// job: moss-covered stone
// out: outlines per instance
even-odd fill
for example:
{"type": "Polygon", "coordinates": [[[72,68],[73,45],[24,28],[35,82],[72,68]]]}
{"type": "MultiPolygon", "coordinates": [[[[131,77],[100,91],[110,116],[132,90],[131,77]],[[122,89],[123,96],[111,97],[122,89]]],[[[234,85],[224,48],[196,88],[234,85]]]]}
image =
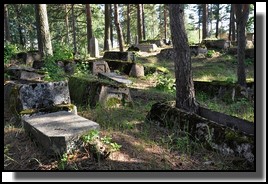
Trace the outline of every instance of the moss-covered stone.
{"type": "Polygon", "coordinates": [[[190,134],[191,138],[195,138],[200,141],[203,142],[206,147],[210,149],[215,149],[219,151],[224,154],[232,154],[236,156],[241,156],[245,158],[250,162],[254,161],[255,154],[254,147],[254,135],[250,135],[240,131],[241,130],[235,130],[230,127],[224,125],[220,123],[215,122],[205,118],[197,114],[187,112],[174,106],[174,102],[164,102],[160,103],[154,104],[151,109],[146,118],[149,122],[153,122],[157,123],[161,126],[173,129],[175,131],[184,131],[190,134]]]}

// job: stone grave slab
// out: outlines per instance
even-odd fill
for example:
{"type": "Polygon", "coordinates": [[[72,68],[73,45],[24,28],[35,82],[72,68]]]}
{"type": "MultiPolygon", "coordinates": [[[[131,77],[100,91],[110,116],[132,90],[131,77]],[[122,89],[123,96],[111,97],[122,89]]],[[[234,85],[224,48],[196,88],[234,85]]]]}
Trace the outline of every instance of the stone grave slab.
{"type": "Polygon", "coordinates": [[[101,78],[104,78],[114,81],[118,83],[127,85],[128,84],[132,84],[132,81],[123,76],[113,72],[109,72],[111,73],[100,73],[97,75],[101,78]]]}
{"type": "Polygon", "coordinates": [[[58,156],[64,153],[69,152],[79,147],[79,138],[90,130],[95,129],[99,129],[99,124],[75,114],[68,112],[62,111],[58,111],[60,112],[51,113],[43,115],[23,119],[23,125],[25,129],[40,145],[44,150],[46,154],[51,155],[56,155],[58,156]]]}
{"type": "Polygon", "coordinates": [[[11,76],[11,79],[20,80],[31,80],[42,81],[45,76],[45,75],[40,73],[39,71],[35,69],[30,67],[16,66],[12,66],[6,69],[8,74],[11,76]]]}

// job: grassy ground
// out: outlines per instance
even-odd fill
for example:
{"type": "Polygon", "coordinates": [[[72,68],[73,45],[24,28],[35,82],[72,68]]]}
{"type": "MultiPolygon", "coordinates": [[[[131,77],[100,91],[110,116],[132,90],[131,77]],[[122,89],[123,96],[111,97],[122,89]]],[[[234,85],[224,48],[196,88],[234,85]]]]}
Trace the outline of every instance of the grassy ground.
{"type": "MultiPolygon", "coordinates": [[[[86,149],[78,151],[68,155],[60,155],[56,158],[49,158],[42,154],[37,144],[27,136],[22,127],[18,127],[11,124],[5,126],[4,133],[4,170],[57,170],[61,169],[68,170],[251,170],[255,168],[243,159],[235,157],[224,156],[214,151],[205,149],[202,143],[195,140],[190,140],[187,135],[183,137],[179,137],[175,136],[174,131],[162,128],[155,124],[145,121],[146,116],[150,109],[152,104],[159,101],[175,100],[175,93],[171,90],[167,90],[159,88],[155,88],[159,75],[151,75],[138,79],[130,78],[135,82],[131,87],[131,94],[134,103],[134,107],[105,108],[98,105],[94,110],[84,106],[78,106],[78,114],[99,123],[101,128],[100,133],[101,137],[109,137],[122,148],[112,153],[106,160],[96,160],[90,155],[86,149]]],[[[232,56],[221,55],[213,58],[209,58],[197,57],[192,59],[193,71],[194,80],[236,80],[235,69],[236,65],[232,56]]],[[[245,100],[238,101],[232,104],[227,104],[219,100],[213,99],[204,93],[196,92],[197,100],[203,105],[215,110],[235,115],[250,120],[254,119],[254,109],[251,104],[245,100]]],[[[155,56],[148,56],[144,57],[140,56],[139,61],[145,64],[152,64],[167,68],[171,71],[170,76],[173,76],[173,62],[168,60],[160,60],[155,56]]],[[[249,80],[254,80],[253,65],[247,66],[247,75],[249,80]]]]}

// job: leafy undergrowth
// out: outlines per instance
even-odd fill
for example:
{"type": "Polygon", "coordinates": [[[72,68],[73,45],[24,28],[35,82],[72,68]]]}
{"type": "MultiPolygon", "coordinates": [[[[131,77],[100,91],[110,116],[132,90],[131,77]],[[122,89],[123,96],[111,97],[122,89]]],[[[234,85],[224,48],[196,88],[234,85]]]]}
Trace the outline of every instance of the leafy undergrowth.
{"type": "MultiPolygon", "coordinates": [[[[4,169],[7,170],[109,170],[254,170],[254,166],[242,159],[237,157],[225,156],[212,150],[208,150],[203,147],[203,143],[196,140],[190,140],[188,136],[179,136],[175,134],[174,130],[169,130],[152,123],[145,121],[152,104],[160,101],[175,100],[175,94],[171,84],[168,89],[164,89],[166,83],[175,82],[172,80],[164,80],[165,84],[156,89],[157,83],[157,79],[162,80],[156,75],[150,75],[145,77],[137,79],[133,79],[134,83],[131,87],[131,95],[134,103],[133,107],[104,108],[98,105],[94,110],[87,107],[78,106],[78,114],[84,117],[92,120],[100,124],[100,137],[110,137],[112,142],[116,143],[120,149],[112,152],[109,157],[103,160],[96,160],[86,148],[75,151],[71,154],[57,155],[59,156],[54,158],[48,157],[38,148],[38,144],[31,140],[22,127],[17,127],[11,124],[5,126],[4,133],[4,169]]],[[[240,109],[246,105],[244,100],[232,105],[228,104],[228,106],[220,101],[214,101],[203,94],[197,93],[197,99],[204,105],[215,110],[229,109],[241,116],[241,114],[251,114],[249,118],[254,117],[254,109],[240,109]]],[[[200,77],[202,72],[205,77],[208,68],[212,66],[212,61],[215,65],[223,63],[212,59],[208,60],[197,58],[193,63],[194,77],[200,77]]],[[[150,57],[150,62],[155,62],[162,67],[167,67],[170,71],[174,71],[171,61],[158,62],[156,57],[150,57]]],[[[223,79],[221,76],[217,75],[217,71],[211,73],[213,80],[223,79]]],[[[235,76],[232,69],[231,74],[226,72],[226,77],[235,76]]],[[[227,65],[233,68],[234,65],[231,62],[227,65]]],[[[213,70],[221,68],[213,66],[213,70]]],[[[143,58],[142,62],[146,62],[146,58],[143,58]]]]}

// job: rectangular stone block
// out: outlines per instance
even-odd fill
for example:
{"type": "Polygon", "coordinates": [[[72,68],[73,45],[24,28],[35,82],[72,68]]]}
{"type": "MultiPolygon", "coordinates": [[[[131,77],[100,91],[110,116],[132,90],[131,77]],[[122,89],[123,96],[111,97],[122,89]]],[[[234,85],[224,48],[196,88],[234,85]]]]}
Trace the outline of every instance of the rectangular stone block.
{"type": "Polygon", "coordinates": [[[127,52],[111,51],[107,51],[109,52],[105,52],[103,58],[106,61],[114,61],[123,62],[127,62],[131,63],[135,61],[135,53],[133,52],[127,52]]]}
{"type": "Polygon", "coordinates": [[[80,146],[79,142],[79,138],[90,130],[95,129],[99,129],[99,124],[90,120],[84,118],[78,115],[68,112],[62,111],[58,111],[60,112],[51,113],[43,115],[23,119],[23,125],[26,131],[39,143],[38,145],[42,147],[46,154],[51,155],[56,155],[58,156],[64,153],[72,151],[72,149],[76,149],[80,146]]]}
{"type": "Polygon", "coordinates": [[[95,61],[94,63],[93,61],[92,69],[92,73],[95,75],[99,73],[100,72],[106,73],[111,71],[110,70],[110,69],[106,61],[95,61]]]}
{"type": "Polygon", "coordinates": [[[68,81],[60,81],[58,82],[53,82],[35,83],[23,84],[19,89],[19,97],[22,107],[23,110],[28,109],[44,108],[49,107],[55,105],[63,104],[67,104],[71,103],[70,100],[69,90],[68,85],[68,81]]]}

